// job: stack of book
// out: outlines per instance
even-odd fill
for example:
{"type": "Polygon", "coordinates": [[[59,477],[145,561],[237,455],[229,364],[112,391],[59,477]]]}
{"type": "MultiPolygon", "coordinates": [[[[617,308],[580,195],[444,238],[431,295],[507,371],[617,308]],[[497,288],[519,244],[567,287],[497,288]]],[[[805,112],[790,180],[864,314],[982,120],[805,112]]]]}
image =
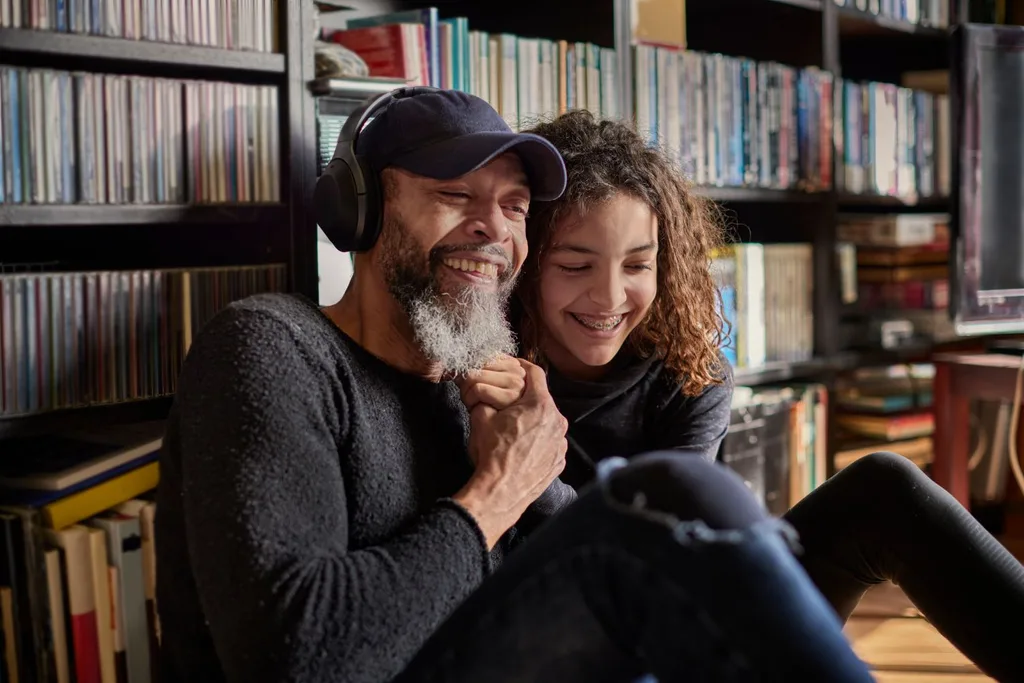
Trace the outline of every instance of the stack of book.
{"type": "Polygon", "coordinates": [[[929,363],[859,368],[839,379],[834,392],[837,434],[837,450],[834,456],[834,468],[839,471],[859,458],[874,452],[885,451],[898,453],[924,468],[932,462],[932,435],[934,431],[934,415],[932,411],[932,389],[935,367],[929,363]]]}
{"type": "Polygon", "coordinates": [[[157,460],[165,424],[159,421],[8,440],[3,443],[5,457],[0,465],[0,537],[4,550],[0,567],[0,608],[5,646],[2,665],[8,680],[134,682],[156,681],[156,644],[159,632],[155,595],[154,503],[150,499],[159,477],[157,460]]]}
{"type": "MultiPolygon", "coordinates": [[[[852,214],[840,216],[837,238],[848,255],[841,267],[843,280],[855,284],[855,291],[848,287],[857,303],[857,308],[865,323],[877,330],[883,325],[896,325],[906,330],[903,336],[908,340],[929,344],[952,340],[956,335],[948,315],[950,240],[948,214],[852,214]]],[[[877,336],[874,332],[866,331],[868,336],[877,336]]]]}

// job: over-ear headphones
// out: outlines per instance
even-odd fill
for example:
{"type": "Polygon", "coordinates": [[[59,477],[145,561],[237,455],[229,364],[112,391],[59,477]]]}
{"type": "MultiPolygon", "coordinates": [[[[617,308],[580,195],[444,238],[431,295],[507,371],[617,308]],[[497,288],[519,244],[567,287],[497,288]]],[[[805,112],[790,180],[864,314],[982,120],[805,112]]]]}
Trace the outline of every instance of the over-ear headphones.
{"type": "Polygon", "coordinates": [[[379,236],[382,224],[383,202],[379,176],[370,166],[366,158],[355,153],[359,133],[367,121],[394,100],[431,92],[438,92],[436,88],[425,86],[402,87],[370,98],[350,115],[343,126],[332,159],[317,181],[314,192],[314,212],[317,223],[336,248],[341,251],[366,251],[374,245],[379,236]]]}

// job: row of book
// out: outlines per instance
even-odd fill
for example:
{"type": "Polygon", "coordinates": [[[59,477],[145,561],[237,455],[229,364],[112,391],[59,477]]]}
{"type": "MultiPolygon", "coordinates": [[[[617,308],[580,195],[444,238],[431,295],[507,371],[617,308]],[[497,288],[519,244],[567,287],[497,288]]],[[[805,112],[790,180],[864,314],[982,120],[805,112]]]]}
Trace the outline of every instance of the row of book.
{"type": "Polygon", "coordinates": [[[276,202],[280,195],[280,141],[276,87],[216,82],[204,82],[0,66],[0,153],[2,157],[0,204],[148,204],[276,202]]]}
{"type": "Polygon", "coordinates": [[[828,478],[828,416],[829,394],[826,385],[815,383],[790,383],[774,387],[736,387],[732,398],[730,424],[717,459],[738,474],[771,514],[781,516],[828,478]]]}
{"type": "Polygon", "coordinates": [[[275,0],[93,0],[0,0],[0,28],[19,28],[93,35],[138,40],[164,42],[263,52],[277,51],[277,27],[276,12],[281,8],[275,0]]]}
{"type": "Polygon", "coordinates": [[[949,0],[835,0],[836,5],[864,11],[879,17],[937,28],[947,28],[949,24],[949,14],[950,4],[949,0]]]}
{"type": "Polygon", "coordinates": [[[0,274],[0,417],[169,395],[175,391],[177,375],[195,333],[226,304],[256,293],[284,291],[287,287],[285,265],[271,265],[188,269],[0,274]]]}
{"type": "MultiPolygon", "coordinates": [[[[813,191],[838,189],[850,192],[911,198],[948,195],[950,186],[949,97],[888,84],[851,82],[816,68],[799,69],[778,63],[643,44],[634,46],[633,112],[620,112],[619,58],[615,51],[594,45],[470,31],[466,18],[438,19],[435,7],[350,20],[347,29],[326,36],[361,55],[373,75],[464,90],[487,99],[515,129],[578,107],[606,118],[633,115],[638,129],[672,153],[695,184],[704,186],[756,187],[813,191]],[[838,177],[833,179],[833,147],[839,156],[838,177]]],[[[901,3],[901,9],[926,18],[929,11],[901,3]]]]}
{"type": "Polygon", "coordinates": [[[366,64],[372,77],[400,78],[413,85],[428,85],[465,91],[489,102],[514,129],[524,129],[538,121],[570,109],[587,109],[604,118],[619,118],[619,60],[615,50],[590,43],[524,37],[507,33],[493,34],[470,29],[465,17],[437,20],[435,11],[424,11],[413,16],[402,12],[348,21],[346,29],[332,32],[324,37],[355,52],[366,64]],[[414,18],[422,19],[422,23],[411,23],[414,18]]]}
{"type": "Polygon", "coordinates": [[[810,243],[776,244],[743,243],[730,245],[719,250],[713,257],[712,270],[720,295],[723,316],[729,326],[722,352],[734,368],[757,368],[774,361],[795,362],[810,360],[814,352],[813,269],[813,247],[810,243]]]}
{"type": "Polygon", "coordinates": [[[870,82],[861,84],[840,79],[836,89],[835,145],[837,158],[837,189],[856,194],[869,194],[900,197],[913,201],[921,197],[947,197],[951,188],[950,107],[948,95],[917,91],[892,84],[870,82]]]}
{"type": "Polygon", "coordinates": [[[0,541],[4,550],[0,559],[0,628],[4,643],[0,651],[0,680],[36,683],[154,683],[157,679],[159,628],[155,596],[155,505],[152,494],[159,481],[158,457],[165,423],[158,422],[94,428],[4,441],[5,457],[0,465],[0,541]]]}
{"type": "Polygon", "coordinates": [[[832,75],[818,69],[799,69],[772,62],[756,62],[749,59],[654,46],[635,46],[634,100],[637,129],[677,157],[685,173],[701,186],[741,186],[783,189],[823,190],[831,187],[832,163],[832,75]]]}

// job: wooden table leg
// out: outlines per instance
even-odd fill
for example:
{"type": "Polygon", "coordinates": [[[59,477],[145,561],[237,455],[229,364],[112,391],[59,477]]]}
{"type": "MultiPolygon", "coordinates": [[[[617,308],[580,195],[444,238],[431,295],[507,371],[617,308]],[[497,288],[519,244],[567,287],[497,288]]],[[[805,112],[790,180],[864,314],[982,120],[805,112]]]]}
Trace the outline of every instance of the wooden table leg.
{"type": "Polygon", "coordinates": [[[969,508],[969,482],[968,457],[970,434],[969,396],[956,392],[955,373],[960,369],[955,365],[939,362],[936,366],[936,373],[933,388],[933,400],[935,420],[935,429],[933,439],[933,460],[932,471],[934,480],[953,495],[963,505],[969,508]]]}

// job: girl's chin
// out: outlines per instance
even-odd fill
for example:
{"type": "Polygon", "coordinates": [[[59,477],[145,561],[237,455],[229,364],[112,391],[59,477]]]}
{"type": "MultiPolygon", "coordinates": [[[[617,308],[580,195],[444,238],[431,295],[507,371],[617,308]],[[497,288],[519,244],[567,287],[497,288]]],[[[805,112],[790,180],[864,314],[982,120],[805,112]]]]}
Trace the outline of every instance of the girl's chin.
{"type": "Polygon", "coordinates": [[[594,353],[594,349],[589,349],[585,351],[581,349],[579,353],[574,352],[573,354],[578,362],[585,366],[596,369],[603,367],[612,362],[618,353],[619,347],[617,346],[613,349],[602,350],[602,353],[594,353]]]}

